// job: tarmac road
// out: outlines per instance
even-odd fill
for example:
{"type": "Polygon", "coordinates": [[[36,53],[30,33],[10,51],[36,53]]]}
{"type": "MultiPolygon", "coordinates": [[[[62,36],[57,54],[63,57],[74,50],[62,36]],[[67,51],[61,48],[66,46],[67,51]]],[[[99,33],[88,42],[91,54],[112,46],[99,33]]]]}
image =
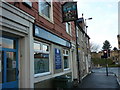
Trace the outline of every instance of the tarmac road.
{"type": "Polygon", "coordinates": [[[108,75],[107,77],[106,72],[103,72],[98,69],[97,70],[93,70],[93,73],[90,74],[83,79],[81,85],[80,83],[79,88],[90,88],[88,89],[92,88],[109,90],[110,89],[115,90],[113,89],[118,90],[116,89],[120,90],[120,87],[117,81],[117,77],[113,74],[108,74],[108,75]]]}

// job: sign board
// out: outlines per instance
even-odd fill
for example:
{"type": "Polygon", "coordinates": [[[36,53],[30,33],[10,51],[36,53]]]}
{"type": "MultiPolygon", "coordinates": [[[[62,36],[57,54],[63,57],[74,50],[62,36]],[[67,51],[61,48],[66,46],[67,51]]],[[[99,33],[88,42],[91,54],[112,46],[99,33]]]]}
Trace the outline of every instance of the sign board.
{"type": "Polygon", "coordinates": [[[61,69],[62,68],[61,55],[60,49],[55,48],[55,69],[61,69]]]}
{"type": "Polygon", "coordinates": [[[16,61],[12,61],[12,68],[16,68],[16,61]]]}
{"type": "Polygon", "coordinates": [[[33,30],[34,33],[33,34],[35,37],[44,39],[54,43],[56,43],[60,45],[65,46],[69,48],[71,48],[71,43],[68,41],[50,32],[47,32],[49,31],[45,29],[37,26],[38,25],[34,25],[34,32],[33,30]]]}
{"type": "Polygon", "coordinates": [[[62,10],[63,22],[65,22],[74,21],[78,19],[77,8],[77,2],[67,2],[62,5],[62,10]]]}

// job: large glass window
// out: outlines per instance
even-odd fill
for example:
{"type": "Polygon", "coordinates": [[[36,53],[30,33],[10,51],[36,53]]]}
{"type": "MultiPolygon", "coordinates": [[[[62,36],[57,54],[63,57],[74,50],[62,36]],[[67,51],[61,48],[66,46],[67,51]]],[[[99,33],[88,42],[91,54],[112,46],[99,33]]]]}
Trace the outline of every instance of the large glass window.
{"type": "Polygon", "coordinates": [[[50,72],[49,69],[49,45],[43,44],[45,43],[38,42],[34,42],[34,74],[39,74],[43,73],[50,72]]]}
{"type": "Polygon", "coordinates": [[[49,18],[50,18],[51,10],[51,0],[39,0],[39,12],[45,16],[49,18]]]}
{"type": "Polygon", "coordinates": [[[69,67],[69,60],[70,62],[69,57],[69,51],[67,50],[63,50],[63,54],[64,64],[64,69],[68,69],[69,67]]]}

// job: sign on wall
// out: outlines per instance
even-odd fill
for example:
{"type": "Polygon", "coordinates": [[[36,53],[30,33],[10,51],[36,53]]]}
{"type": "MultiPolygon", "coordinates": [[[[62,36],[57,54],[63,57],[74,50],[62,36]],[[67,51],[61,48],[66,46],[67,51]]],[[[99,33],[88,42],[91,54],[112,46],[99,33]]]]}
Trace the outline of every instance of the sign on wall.
{"type": "Polygon", "coordinates": [[[55,48],[55,69],[61,69],[62,67],[61,54],[60,50],[61,49],[55,48]]]}
{"type": "Polygon", "coordinates": [[[77,2],[67,2],[62,5],[62,10],[63,22],[65,22],[74,21],[78,19],[77,8],[77,2]]]}
{"type": "Polygon", "coordinates": [[[49,31],[45,29],[37,26],[38,25],[34,25],[34,31],[33,32],[35,33],[33,33],[35,37],[44,39],[54,43],[56,43],[63,46],[70,48],[71,48],[71,43],[69,41],[65,40],[62,38],[56,35],[49,32],[47,32],[49,31]]]}

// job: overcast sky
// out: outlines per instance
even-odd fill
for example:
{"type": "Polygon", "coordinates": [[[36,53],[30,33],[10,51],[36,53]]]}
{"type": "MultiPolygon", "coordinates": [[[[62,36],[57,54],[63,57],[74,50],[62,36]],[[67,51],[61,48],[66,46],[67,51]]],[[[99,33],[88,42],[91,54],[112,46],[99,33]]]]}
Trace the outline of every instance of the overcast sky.
{"type": "Polygon", "coordinates": [[[87,32],[88,30],[88,35],[89,35],[91,39],[89,40],[92,42],[100,45],[100,51],[101,49],[104,41],[107,40],[109,41],[112,47],[113,49],[113,47],[117,47],[118,48],[117,38],[118,32],[118,1],[120,0],[74,0],[78,2],[77,4],[78,8],[78,13],[79,19],[82,15],[82,13],[84,14],[84,18],[86,19],[91,17],[94,19],[90,20],[87,20],[87,25],[88,27],[87,32]]]}

